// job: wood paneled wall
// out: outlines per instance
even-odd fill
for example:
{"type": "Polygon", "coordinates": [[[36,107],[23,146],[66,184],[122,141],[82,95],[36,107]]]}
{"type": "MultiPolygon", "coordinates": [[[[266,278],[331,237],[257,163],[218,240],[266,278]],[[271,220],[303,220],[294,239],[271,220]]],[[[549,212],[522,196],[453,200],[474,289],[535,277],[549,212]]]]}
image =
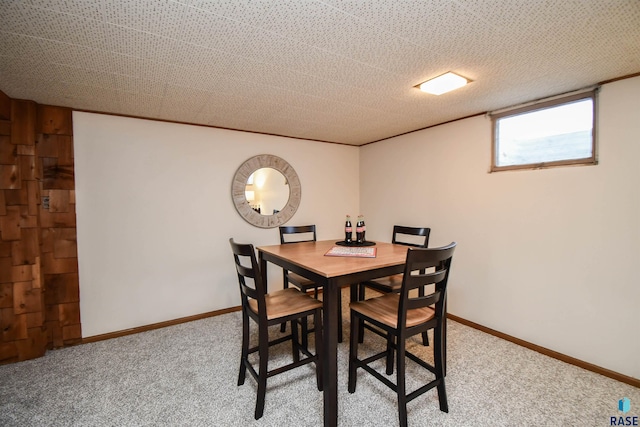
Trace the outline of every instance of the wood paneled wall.
{"type": "Polygon", "coordinates": [[[72,118],[71,109],[39,105],[32,101],[12,100],[0,91],[0,363],[8,363],[42,356],[48,348],[55,348],[80,342],[81,334],[79,303],[79,289],[76,236],[72,118]],[[43,202],[43,197],[49,197],[48,208],[43,202]]]}

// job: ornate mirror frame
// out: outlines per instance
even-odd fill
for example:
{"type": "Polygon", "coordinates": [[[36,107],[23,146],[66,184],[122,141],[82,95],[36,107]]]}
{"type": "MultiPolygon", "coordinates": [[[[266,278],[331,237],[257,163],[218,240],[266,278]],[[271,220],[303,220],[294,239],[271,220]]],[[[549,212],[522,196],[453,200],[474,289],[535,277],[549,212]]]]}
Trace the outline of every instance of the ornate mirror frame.
{"type": "Polygon", "coordinates": [[[274,228],[284,224],[294,215],[300,203],[301,197],[301,185],[297,174],[291,165],[283,159],[274,155],[262,154],[253,157],[247,160],[239,167],[234,176],[232,184],[232,196],[233,202],[240,216],[249,223],[257,227],[264,228],[274,228]],[[289,186],[289,198],[286,205],[277,213],[272,215],[263,215],[255,211],[250,205],[245,196],[245,190],[249,176],[260,168],[271,168],[276,170],[283,174],[287,181],[289,186]]]}

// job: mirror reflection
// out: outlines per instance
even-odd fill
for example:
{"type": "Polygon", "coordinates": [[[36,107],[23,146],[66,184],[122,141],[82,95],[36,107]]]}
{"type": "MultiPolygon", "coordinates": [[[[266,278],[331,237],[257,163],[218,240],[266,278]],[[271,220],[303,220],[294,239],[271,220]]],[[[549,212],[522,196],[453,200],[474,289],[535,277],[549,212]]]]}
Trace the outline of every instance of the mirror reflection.
{"type": "Polygon", "coordinates": [[[281,172],[272,168],[260,168],[251,174],[248,179],[245,188],[245,197],[252,209],[262,215],[273,215],[279,212],[286,206],[289,199],[290,191],[287,180],[281,172]]]}

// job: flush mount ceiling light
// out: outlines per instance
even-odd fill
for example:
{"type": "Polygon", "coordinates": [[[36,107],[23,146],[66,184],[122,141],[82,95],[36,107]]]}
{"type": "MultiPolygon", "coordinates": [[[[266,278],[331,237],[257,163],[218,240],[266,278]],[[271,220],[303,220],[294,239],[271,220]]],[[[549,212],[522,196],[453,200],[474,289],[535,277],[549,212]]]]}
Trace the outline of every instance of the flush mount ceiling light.
{"type": "Polygon", "coordinates": [[[448,72],[439,76],[422,83],[418,87],[421,91],[436,95],[440,95],[447,92],[451,91],[466,85],[470,80],[452,72],[448,72]]]}

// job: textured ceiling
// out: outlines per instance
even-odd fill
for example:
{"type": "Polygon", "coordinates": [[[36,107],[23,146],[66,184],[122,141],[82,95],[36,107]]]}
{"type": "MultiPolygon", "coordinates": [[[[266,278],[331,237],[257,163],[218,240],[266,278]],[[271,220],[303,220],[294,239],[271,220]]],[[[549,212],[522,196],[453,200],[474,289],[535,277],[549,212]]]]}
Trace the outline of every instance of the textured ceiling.
{"type": "Polygon", "coordinates": [[[581,88],[603,81],[640,72],[640,0],[321,0],[98,0],[0,0],[0,89],[10,97],[79,109],[153,118],[347,144],[360,145],[459,118],[581,88]],[[418,91],[414,85],[450,70],[474,80],[469,86],[438,97],[418,91]]]}

